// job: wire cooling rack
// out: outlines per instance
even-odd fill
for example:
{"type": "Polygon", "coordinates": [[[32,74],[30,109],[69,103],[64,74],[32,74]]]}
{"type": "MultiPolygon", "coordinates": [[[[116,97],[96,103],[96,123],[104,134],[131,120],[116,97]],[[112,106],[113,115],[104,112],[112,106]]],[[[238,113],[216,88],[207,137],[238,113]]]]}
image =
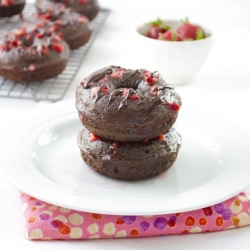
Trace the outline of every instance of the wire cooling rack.
{"type": "MultiPolygon", "coordinates": [[[[92,30],[92,34],[89,42],[80,48],[76,50],[71,52],[69,60],[67,65],[65,69],[61,74],[54,78],[40,82],[19,83],[0,77],[0,97],[12,98],[27,99],[32,99],[36,101],[46,100],[54,102],[58,101],[62,99],[75,76],[84,58],[91,46],[98,32],[102,25],[105,21],[109,13],[109,9],[101,9],[98,14],[96,18],[90,23],[92,30]]],[[[0,19],[0,32],[11,30],[20,25],[20,16],[14,16],[16,17],[0,19]]],[[[30,4],[26,4],[23,14],[25,17],[29,16],[36,11],[35,6],[30,4]]]]}

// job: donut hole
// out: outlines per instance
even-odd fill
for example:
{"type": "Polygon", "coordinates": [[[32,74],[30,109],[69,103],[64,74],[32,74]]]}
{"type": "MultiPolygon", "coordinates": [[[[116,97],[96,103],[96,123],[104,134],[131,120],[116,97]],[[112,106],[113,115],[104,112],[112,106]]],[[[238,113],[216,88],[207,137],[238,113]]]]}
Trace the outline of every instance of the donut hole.
{"type": "Polygon", "coordinates": [[[149,153],[149,150],[145,150],[145,153],[149,153]]]}

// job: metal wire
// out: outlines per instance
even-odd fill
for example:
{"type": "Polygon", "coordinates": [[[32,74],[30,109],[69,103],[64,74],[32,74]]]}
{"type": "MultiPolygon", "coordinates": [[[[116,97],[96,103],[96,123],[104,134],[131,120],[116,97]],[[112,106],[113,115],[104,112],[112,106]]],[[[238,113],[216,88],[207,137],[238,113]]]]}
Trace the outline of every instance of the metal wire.
{"type": "MultiPolygon", "coordinates": [[[[69,60],[67,65],[65,69],[61,74],[54,78],[40,82],[32,82],[22,83],[16,82],[0,77],[0,97],[12,98],[27,99],[32,99],[36,101],[47,100],[53,102],[60,101],[58,100],[62,99],[73,80],[83,60],[91,46],[98,32],[102,25],[105,21],[109,13],[109,9],[101,9],[98,14],[96,18],[90,23],[92,30],[92,34],[90,39],[87,44],[76,50],[71,52],[69,60]]],[[[13,17],[0,19],[0,33],[10,30],[15,29],[20,23],[20,16],[15,16],[13,17]]],[[[26,18],[31,15],[35,12],[35,6],[31,4],[26,4],[23,14],[26,18]]]]}

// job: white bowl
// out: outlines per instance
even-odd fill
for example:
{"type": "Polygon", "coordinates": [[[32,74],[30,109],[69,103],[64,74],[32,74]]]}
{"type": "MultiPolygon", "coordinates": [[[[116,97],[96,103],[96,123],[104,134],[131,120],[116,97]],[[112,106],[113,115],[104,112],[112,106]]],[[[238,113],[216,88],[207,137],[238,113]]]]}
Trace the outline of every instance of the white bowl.
{"type": "MultiPolygon", "coordinates": [[[[205,27],[201,26],[205,32],[209,36],[204,39],[200,40],[190,41],[166,41],[149,38],[146,35],[150,27],[149,21],[138,27],[136,31],[140,39],[139,44],[144,48],[140,50],[147,52],[147,59],[155,60],[155,70],[159,71],[167,82],[173,85],[183,85],[192,82],[193,78],[198,71],[204,63],[210,49],[213,41],[213,37],[211,32],[207,29],[205,27]]],[[[171,20],[164,20],[164,24],[165,23],[172,28],[170,29],[175,29],[181,25],[181,21],[171,20]]]]}

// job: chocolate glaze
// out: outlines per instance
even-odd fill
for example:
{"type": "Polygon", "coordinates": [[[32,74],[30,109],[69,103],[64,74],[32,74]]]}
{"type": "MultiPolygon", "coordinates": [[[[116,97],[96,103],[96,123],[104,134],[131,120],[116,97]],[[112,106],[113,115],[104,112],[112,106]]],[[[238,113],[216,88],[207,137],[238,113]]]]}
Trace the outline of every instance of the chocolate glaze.
{"type": "Polygon", "coordinates": [[[134,93],[136,92],[132,89],[130,87],[125,95],[124,99],[122,99],[118,107],[119,112],[120,111],[122,107],[129,105],[128,104],[128,100],[129,96],[133,93],[134,93]]]}
{"type": "MultiPolygon", "coordinates": [[[[109,89],[107,94],[102,94],[99,90],[98,97],[95,101],[95,103],[102,98],[106,96],[109,96],[107,104],[108,105],[115,100],[119,100],[119,104],[117,108],[119,110],[128,105],[128,100],[132,93],[138,95],[138,100],[130,102],[130,105],[133,105],[133,109],[142,110],[149,112],[153,111],[157,106],[168,102],[166,94],[171,92],[175,99],[169,102],[175,102],[179,105],[181,105],[181,101],[179,97],[175,92],[173,86],[169,84],[166,84],[164,80],[160,77],[155,79],[154,85],[154,90],[159,91],[157,96],[153,93],[151,89],[152,87],[146,82],[146,78],[141,70],[132,70],[122,69],[121,67],[109,66],[108,67],[102,68],[92,73],[85,81],[83,85],[83,89],[87,89],[93,87],[97,87],[105,85],[109,89]],[[122,70],[122,78],[112,78],[108,76],[112,74],[122,70]],[[120,95],[125,89],[129,89],[125,97],[120,95]],[[103,78],[103,84],[98,82],[103,78]],[[134,105],[135,102],[138,105],[134,105]]],[[[154,72],[149,75],[153,76],[154,72]]]]}
{"type": "Polygon", "coordinates": [[[87,88],[92,87],[88,84],[91,82],[95,82],[99,80],[104,76],[108,74],[112,73],[112,71],[113,67],[111,66],[107,66],[109,67],[102,68],[90,74],[85,81],[84,86],[84,88],[87,88]]]}
{"type": "Polygon", "coordinates": [[[101,99],[103,95],[102,92],[105,88],[107,86],[104,85],[103,84],[97,92],[97,96],[95,100],[96,103],[99,99],[101,99]]]}
{"type": "MultiPolygon", "coordinates": [[[[46,14],[47,13],[41,14],[37,14],[32,18],[26,19],[26,22],[34,23],[38,23],[42,24],[44,29],[48,32],[51,30],[61,35],[66,42],[67,42],[71,49],[76,49],[81,46],[85,44],[89,39],[91,34],[91,31],[89,27],[89,23],[88,19],[84,16],[76,12],[69,8],[61,9],[60,14],[59,15],[59,10],[57,14],[57,19],[53,21],[56,15],[51,14],[51,16],[46,14]],[[75,46],[77,41],[79,41],[77,44],[80,46],[75,46]]],[[[60,3],[56,3],[54,7],[58,4],[60,8],[60,3]]]]}
{"type": "Polygon", "coordinates": [[[96,16],[100,8],[97,0],[84,0],[86,1],[78,0],[56,0],[56,2],[60,2],[65,4],[67,8],[69,7],[73,9],[77,12],[82,14],[88,17],[89,20],[93,20],[96,16]]]}
{"type": "Polygon", "coordinates": [[[93,73],[77,87],[76,94],[76,107],[83,125],[87,127],[91,132],[108,139],[113,139],[119,141],[138,141],[153,138],[162,133],[166,133],[173,125],[178,115],[178,110],[182,103],[180,97],[175,91],[173,87],[165,82],[158,73],[153,74],[154,78],[152,80],[152,73],[146,70],[136,70],[126,69],[115,66],[108,66],[93,73]]]}

